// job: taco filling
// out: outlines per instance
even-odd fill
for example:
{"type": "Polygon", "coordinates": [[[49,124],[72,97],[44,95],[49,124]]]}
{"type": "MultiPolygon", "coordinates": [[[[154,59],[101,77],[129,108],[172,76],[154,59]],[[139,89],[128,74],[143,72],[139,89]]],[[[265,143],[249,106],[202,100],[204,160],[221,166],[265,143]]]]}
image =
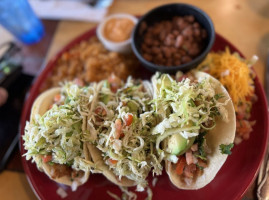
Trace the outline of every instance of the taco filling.
{"type": "Polygon", "coordinates": [[[24,155],[28,161],[31,157],[36,163],[39,169],[45,171],[52,179],[64,184],[72,185],[74,190],[80,184],[86,182],[88,175],[88,170],[81,164],[82,162],[88,160],[88,153],[85,149],[82,139],[82,131],[81,127],[82,123],[82,118],[79,112],[79,99],[77,94],[76,94],[78,86],[74,85],[70,87],[67,85],[61,89],[62,91],[58,88],[50,90],[41,95],[35,102],[32,109],[31,117],[31,121],[26,123],[25,134],[23,137],[24,143],[24,148],[28,151],[24,155]],[[46,113],[40,113],[42,109],[46,113]]]}
{"type": "MultiPolygon", "coordinates": [[[[227,95],[220,92],[216,92],[216,87],[209,77],[202,77],[201,74],[190,74],[178,82],[168,75],[164,74],[156,74],[152,79],[154,90],[153,110],[161,117],[161,121],[152,131],[152,135],[157,135],[156,148],[158,152],[166,162],[166,169],[168,172],[172,170],[174,178],[178,179],[183,185],[195,185],[197,178],[203,175],[205,168],[210,167],[211,158],[214,153],[211,144],[208,144],[207,137],[210,131],[214,129],[218,123],[219,119],[226,122],[229,122],[228,112],[225,108],[230,101],[230,99],[221,100],[227,95]]],[[[223,149],[229,149],[225,152],[223,151],[220,153],[228,153],[233,145],[234,132],[232,130],[231,139],[223,145],[216,148],[223,149]]],[[[215,138],[220,136],[214,135],[215,138]]],[[[229,133],[226,137],[230,137],[229,133]]],[[[180,189],[183,186],[179,185],[180,189]]]]}
{"type": "Polygon", "coordinates": [[[26,123],[24,139],[24,146],[27,151],[25,155],[27,160],[32,158],[40,169],[45,171],[53,180],[64,184],[77,186],[86,182],[90,172],[95,173],[101,173],[117,185],[127,187],[137,185],[137,191],[142,191],[148,186],[147,177],[152,170],[153,175],[162,175],[162,161],[165,161],[166,169],[171,181],[179,188],[198,189],[211,181],[226,159],[233,145],[235,126],[235,114],[232,103],[225,89],[210,76],[200,72],[183,78],[178,82],[166,74],[155,74],[152,79],[152,83],[147,81],[135,80],[129,77],[125,83],[113,75],[107,80],[83,86],[68,82],[52,92],[45,92],[36,101],[32,109],[31,121],[26,123]]]}
{"type": "MultiPolygon", "coordinates": [[[[117,180],[113,180],[110,176],[103,173],[110,180],[119,185],[126,185],[124,177],[133,182],[133,185],[137,185],[137,190],[142,191],[147,185],[146,177],[153,168],[153,173],[159,175],[162,171],[162,167],[154,149],[154,141],[156,141],[156,136],[152,136],[150,131],[157,123],[155,113],[151,111],[150,102],[152,99],[152,89],[149,82],[143,82],[129,77],[126,83],[118,82],[117,87],[115,87],[114,81],[104,81],[99,83],[93,97],[95,100],[91,102],[91,109],[83,116],[87,118],[87,129],[89,133],[84,139],[97,148],[104,162],[116,177],[117,180]]],[[[93,157],[98,153],[90,151],[93,157]]]]}

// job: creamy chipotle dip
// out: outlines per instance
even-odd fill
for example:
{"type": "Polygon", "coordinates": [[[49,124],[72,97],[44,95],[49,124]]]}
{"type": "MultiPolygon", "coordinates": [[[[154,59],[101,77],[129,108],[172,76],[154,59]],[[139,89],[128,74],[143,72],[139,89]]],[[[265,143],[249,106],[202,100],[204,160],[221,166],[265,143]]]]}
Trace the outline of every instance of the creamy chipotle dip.
{"type": "Polygon", "coordinates": [[[133,28],[135,24],[134,23],[131,19],[125,18],[113,18],[109,20],[108,20],[105,25],[103,31],[104,37],[111,41],[116,42],[121,42],[126,40],[130,38],[133,28]]]}

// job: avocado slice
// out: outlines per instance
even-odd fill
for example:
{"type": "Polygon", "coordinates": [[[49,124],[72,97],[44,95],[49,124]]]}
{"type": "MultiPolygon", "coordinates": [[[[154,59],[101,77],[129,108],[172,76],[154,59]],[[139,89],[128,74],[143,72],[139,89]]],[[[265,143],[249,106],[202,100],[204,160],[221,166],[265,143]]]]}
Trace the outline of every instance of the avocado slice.
{"type": "Polygon", "coordinates": [[[195,137],[190,138],[188,139],[184,138],[181,134],[173,134],[168,140],[168,149],[167,147],[168,152],[171,152],[171,154],[176,155],[180,155],[186,152],[192,145],[194,143],[195,137]]]}

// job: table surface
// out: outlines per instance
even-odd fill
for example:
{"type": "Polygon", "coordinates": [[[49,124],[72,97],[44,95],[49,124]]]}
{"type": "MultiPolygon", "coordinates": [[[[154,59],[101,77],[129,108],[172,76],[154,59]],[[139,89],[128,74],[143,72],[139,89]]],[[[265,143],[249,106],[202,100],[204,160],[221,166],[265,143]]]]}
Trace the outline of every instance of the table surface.
{"type": "MultiPolygon", "coordinates": [[[[258,56],[259,60],[254,67],[258,77],[262,83],[264,82],[265,66],[266,58],[269,51],[269,0],[205,0],[181,0],[183,2],[195,5],[207,12],[212,19],[215,26],[216,32],[222,35],[232,43],[249,59],[254,55],[258,56]]],[[[96,25],[96,23],[68,21],[44,21],[47,35],[39,44],[30,47],[26,47],[25,54],[27,55],[31,54],[28,60],[26,59],[25,64],[32,67],[31,71],[39,72],[45,64],[51,58],[72,39],[77,36],[96,25]],[[42,49],[37,52],[36,49],[42,49]]],[[[20,161],[20,157],[17,150],[13,156],[13,162],[8,165],[7,169],[0,174],[0,193],[1,199],[36,199],[35,195],[28,183],[25,175],[22,171],[18,171],[16,166],[21,165],[20,161]]],[[[123,12],[137,15],[141,15],[155,7],[163,4],[176,1],[160,0],[115,0],[109,9],[108,14],[123,12]]],[[[255,199],[255,184],[253,184],[246,194],[244,199],[255,199]]]]}

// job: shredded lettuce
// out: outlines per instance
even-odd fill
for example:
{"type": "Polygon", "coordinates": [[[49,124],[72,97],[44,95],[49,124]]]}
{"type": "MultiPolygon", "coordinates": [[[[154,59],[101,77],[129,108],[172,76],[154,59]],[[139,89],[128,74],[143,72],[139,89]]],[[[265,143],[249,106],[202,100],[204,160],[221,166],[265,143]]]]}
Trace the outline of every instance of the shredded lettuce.
{"type": "MultiPolygon", "coordinates": [[[[82,135],[83,135],[82,128],[83,119],[80,110],[80,105],[83,100],[83,90],[76,85],[71,83],[67,83],[62,87],[61,96],[61,101],[53,105],[42,117],[37,113],[32,122],[26,122],[25,133],[23,137],[24,143],[24,147],[27,151],[25,154],[27,160],[34,158],[41,155],[52,155],[51,164],[55,163],[60,164],[65,164],[69,166],[72,166],[75,160],[79,158],[84,158],[82,135]]],[[[37,162],[39,168],[43,162],[37,162]]],[[[79,166],[75,167],[79,170],[79,166]]]]}
{"type": "Polygon", "coordinates": [[[174,134],[179,134],[186,139],[195,137],[199,137],[200,132],[204,130],[212,130],[215,126],[217,117],[227,118],[227,112],[224,106],[225,104],[217,101],[224,96],[215,92],[215,85],[207,78],[200,78],[197,80],[191,80],[190,78],[186,78],[179,82],[176,81],[166,74],[156,74],[152,77],[152,81],[154,90],[154,98],[152,102],[153,111],[161,117],[160,123],[158,123],[156,127],[152,129],[151,134],[157,136],[156,147],[158,153],[162,153],[164,151],[166,159],[176,162],[168,151],[162,150],[160,148],[160,143],[174,134]]]}
{"type": "MultiPolygon", "coordinates": [[[[208,79],[198,79],[193,82],[188,78],[176,83],[168,74],[156,74],[152,77],[152,82],[135,80],[129,77],[126,83],[119,86],[117,91],[111,90],[111,84],[106,81],[91,84],[84,87],[80,87],[71,82],[67,82],[62,85],[61,102],[56,104],[42,116],[36,115],[31,123],[27,122],[23,138],[26,151],[25,155],[28,160],[39,155],[52,155],[52,163],[66,164],[77,170],[90,171],[97,174],[102,171],[94,162],[86,160],[83,150],[83,143],[88,142],[93,144],[102,152],[103,160],[118,178],[126,177],[136,182],[138,191],[143,191],[148,185],[146,178],[152,169],[153,175],[160,175],[163,168],[161,162],[166,159],[174,163],[178,162],[178,157],[171,154],[161,147],[161,143],[174,134],[180,134],[184,139],[196,138],[195,142],[198,143],[201,159],[205,159],[204,146],[204,136],[202,132],[214,128],[217,117],[225,117],[225,107],[217,101],[224,95],[215,93],[214,84],[208,79]]],[[[152,198],[152,192],[148,189],[149,200],[152,198]]],[[[136,197],[124,189],[132,198],[136,197]]]]}
{"type": "Polygon", "coordinates": [[[162,173],[162,166],[156,156],[156,152],[152,147],[156,140],[156,136],[151,134],[151,129],[157,124],[157,117],[154,112],[151,111],[152,89],[151,85],[148,82],[135,80],[129,77],[126,83],[119,88],[116,93],[111,92],[109,87],[100,87],[97,93],[97,98],[98,100],[93,109],[92,113],[87,115],[88,123],[93,124],[93,132],[97,132],[97,138],[94,140],[90,140],[85,133],[84,137],[84,141],[92,142],[103,154],[103,158],[105,162],[114,173],[120,179],[124,176],[137,183],[137,191],[143,191],[147,184],[146,178],[151,170],[153,168],[153,173],[160,174],[162,173]],[[126,118],[129,114],[132,118],[131,124],[126,125],[126,118]],[[109,102],[103,103],[104,97],[109,98],[109,102]],[[117,126],[121,126],[121,135],[119,135],[117,126]]]}

